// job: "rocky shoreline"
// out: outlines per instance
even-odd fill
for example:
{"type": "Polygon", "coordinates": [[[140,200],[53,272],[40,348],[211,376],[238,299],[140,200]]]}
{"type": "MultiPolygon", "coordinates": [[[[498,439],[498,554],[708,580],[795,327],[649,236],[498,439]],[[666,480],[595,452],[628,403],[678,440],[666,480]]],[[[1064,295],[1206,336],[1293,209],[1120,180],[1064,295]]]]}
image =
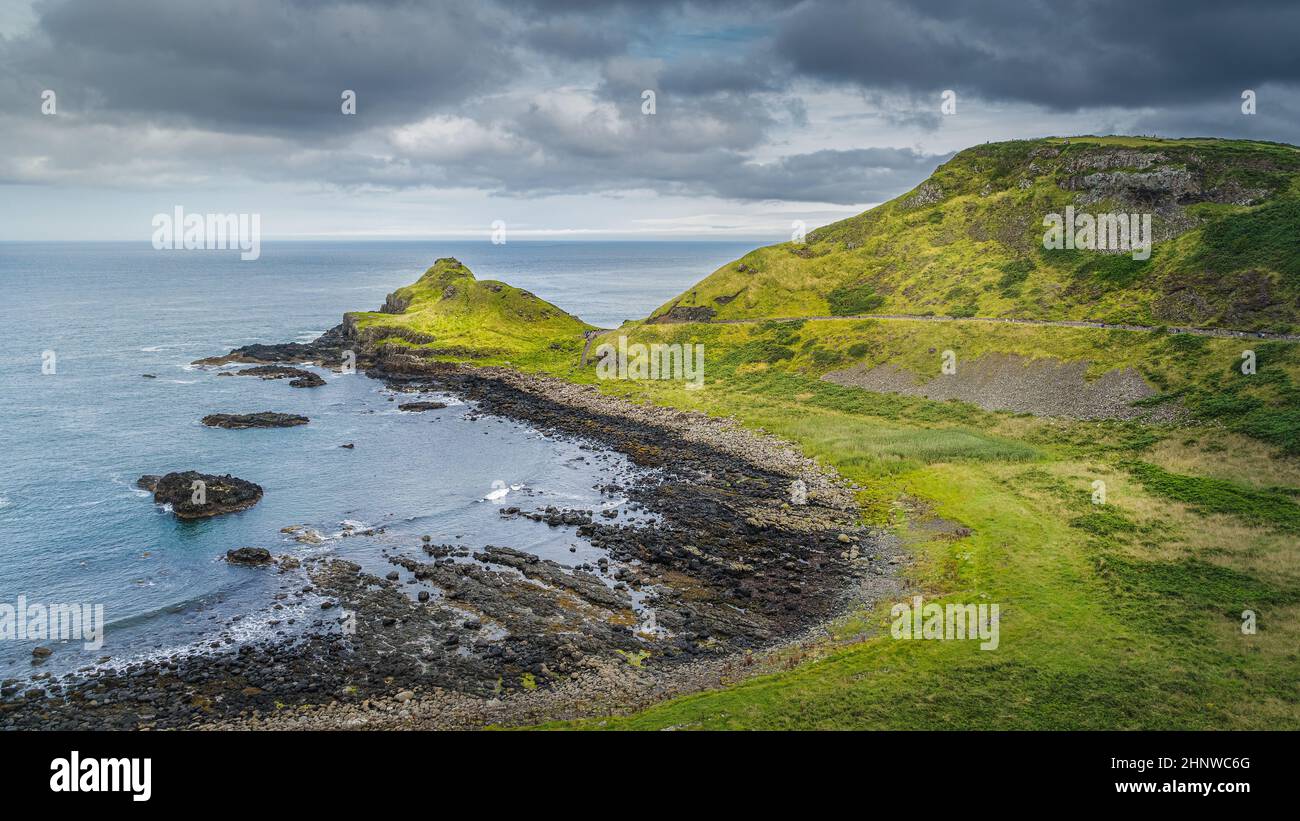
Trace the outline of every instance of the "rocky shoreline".
{"type": "MultiPolygon", "coordinates": [[[[288,574],[275,604],[310,628],[299,635],[201,654],[180,654],[80,674],[62,681],[0,682],[0,728],[464,728],[612,714],[759,672],[791,646],[824,634],[823,626],[843,612],[894,593],[896,556],[887,543],[858,527],[853,490],[788,444],[724,420],[601,396],[592,388],[510,370],[433,363],[401,350],[364,351],[366,373],[399,391],[434,390],[458,394],[475,413],[505,416],[548,432],[621,452],[645,471],[601,492],[646,512],[649,520],[632,523],[586,511],[501,509],[501,516],[525,515],[554,526],[571,525],[605,553],[598,563],[567,567],[506,546],[467,547],[424,540],[389,558],[395,569],[381,579],[338,557],[270,562],[266,552],[230,554],[247,572],[288,574]]],[[[336,328],[317,346],[260,346],[261,361],[330,363],[347,335],[336,328]]]]}

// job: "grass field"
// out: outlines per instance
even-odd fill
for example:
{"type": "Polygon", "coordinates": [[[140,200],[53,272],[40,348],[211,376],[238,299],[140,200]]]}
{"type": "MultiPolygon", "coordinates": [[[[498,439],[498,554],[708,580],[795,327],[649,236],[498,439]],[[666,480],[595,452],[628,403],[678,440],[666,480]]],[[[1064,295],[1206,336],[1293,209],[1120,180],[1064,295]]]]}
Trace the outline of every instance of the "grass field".
{"type": "MultiPolygon", "coordinates": [[[[1163,428],[1136,423],[1060,421],[988,412],[966,405],[875,394],[820,382],[813,347],[877,346],[882,357],[905,363],[911,360],[890,345],[912,349],[933,327],[883,331],[861,323],[838,329],[810,323],[797,330],[652,326],[638,332],[666,339],[703,335],[709,348],[706,390],[688,391],[672,382],[599,382],[601,389],[633,398],[731,416],[789,439],[864,488],[860,498],[869,521],[903,540],[913,560],[904,572],[910,589],[937,603],[999,603],[1000,647],[987,651],[970,641],[900,641],[889,635],[889,605],[847,618],[836,637],[806,651],[807,660],[784,672],[667,703],[636,715],[557,725],[590,728],[1300,728],[1300,539],[1295,534],[1300,465],[1271,446],[1207,418],[1163,428]],[[1258,632],[1244,634],[1242,613],[1254,611],[1258,632]],[[1093,504],[1094,480],[1106,484],[1106,504],[1093,504]],[[969,533],[931,526],[936,519],[969,528],[969,533]]],[[[1129,345],[1110,331],[997,328],[964,328],[962,345],[1071,357],[1087,353],[1109,367],[1165,351],[1170,341],[1128,333],[1129,345]]],[[[1232,342],[1208,341],[1196,354],[1233,360],[1232,342]]],[[[590,372],[570,366],[561,375],[590,382],[590,372]]]]}

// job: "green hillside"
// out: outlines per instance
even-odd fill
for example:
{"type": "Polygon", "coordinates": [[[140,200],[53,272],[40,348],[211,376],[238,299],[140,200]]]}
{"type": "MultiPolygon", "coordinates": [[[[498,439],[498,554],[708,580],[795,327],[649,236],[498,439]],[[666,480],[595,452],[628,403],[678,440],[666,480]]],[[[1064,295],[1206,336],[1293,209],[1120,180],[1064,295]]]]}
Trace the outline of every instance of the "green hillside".
{"type": "Polygon", "coordinates": [[[602,380],[575,362],[557,373],[629,400],[729,417],[786,439],[858,485],[864,521],[904,546],[909,557],[898,570],[909,592],[943,603],[1001,602],[1003,643],[992,653],[974,643],[895,641],[889,633],[891,598],[830,625],[828,639],[778,651],[754,672],[766,674],[627,715],[550,725],[616,729],[932,729],[1300,728],[1297,640],[1300,636],[1300,423],[1294,380],[1300,377],[1300,345],[1257,342],[1261,371],[1250,377],[1237,370],[1241,341],[1176,334],[1038,326],[845,319],[833,321],[643,325],[627,331],[630,341],[704,344],[705,388],[689,390],[684,380],[602,380]],[[1130,367],[1169,384],[1152,407],[1179,400],[1195,412],[1175,424],[1040,417],[833,384],[822,376],[848,362],[890,363],[922,376],[937,374],[941,349],[954,348],[964,363],[992,352],[1012,352],[1036,360],[1089,361],[1091,374],[1130,367]],[[1242,631],[1243,612],[1258,614],[1261,627],[1254,635],[1242,631]],[[1092,497],[1099,480],[1108,490],[1104,505],[1092,497]]]}
{"type": "Polygon", "coordinates": [[[430,356],[486,362],[546,358],[551,354],[571,355],[581,350],[583,332],[593,327],[525,290],[492,280],[477,281],[470,269],[454,258],[439,258],[417,282],[391,293],[379,312],[352,312],[346,317],[357,337],[367,343],[404,345],[423,350],[430,356]]]}
{"type": "Polygon", "coordinates": [[[857,216],[811,231],[803,244],[792,242],[761,248],[722,268],[652,314],[655,318],[714,319],[877,314],[1003,317],[1280,331],[1297,328],[1300,309],[1300,148],[1281,144],[1211,139],[1171,140],[1119,137],[1072,137],[984,144],[960,152],[914,190],[857,216]],[[1068,205],[1080,214],[1151,214],[1152,254],[1145,261],[1128,252],[1044,248],[1044,216],[1064,213],[1068,205]]]}

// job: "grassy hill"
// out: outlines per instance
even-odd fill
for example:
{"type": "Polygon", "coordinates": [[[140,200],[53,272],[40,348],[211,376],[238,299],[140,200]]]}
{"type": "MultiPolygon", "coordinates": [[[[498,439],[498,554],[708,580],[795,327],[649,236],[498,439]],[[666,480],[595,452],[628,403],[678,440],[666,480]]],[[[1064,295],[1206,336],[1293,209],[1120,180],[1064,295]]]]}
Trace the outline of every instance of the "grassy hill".
{"type": "Polygon", "coordinates": [[[825,315],[900,314],[1090,320],[1120,323],[1292,331],[1300,321],[1300,149],[1289,145],[1214,139],[1169,140],[1121,137],[1071,137],[984,144],[960,152],[912,191],[862,214],[809,232],[804,244],[790,242],[758,249],[721,268],[651,316],[726,319],[825,315]],[[1153,252],[1148,260],[1135,260],[1131,254],[1084,250],[1044,250],[1044,218],[1047,214],[1064,214],[1067,205],[1082,213],[1152,213],[1153,252]]]}
{"type": "MultiPolygon", "coordinates": [[[[748,356],[750,369],[772,369],[814,377],[894,368],[921,384],[939,375],[941,351],[953,350],[962,362],[1013,357],[1039,368],[1085,363],[1090,381],[1121,369],[1138,373],[1147,386],[1146,406],[1176,406],[1192,420],[1240,432],[1290,455],[1300,454],[1300,349],[1293,342],[1210,338],[1160,333],[1166,325],[1295,333],[1300,321],[1300,149],[1280,144],[1210,139],[1171,140],[1118,137],[1073,137],[986,144],[961,151],[914,190],[867,212],[810,232],[806,244],[787,243],[761,248],[723,267],[653,313],[648,323],[627,331],[648,338],[677,333],[716,340],[712,350],[720,357],[748,356]],[[1078,213],[1151,212],[1154,244],[1149,259],[1092,250],[1044,250],[1044,219],[1072,206],[1078,213]],[[1152,327],[1153,333],[1017,326],[969,322],[825,321],[782,329],[761,323],[719,335],[699,321],[872,314],[1054,320],[1087,320],[1152,327]],[[1248,376],[1239,369],[1247,349],[1267,364],[1248,376]]],[[[1013,391],[1015,384],[989,384],[991,393],[1013,391]]]]}
{"type": "Polygon", "coordinates": [[[454,258],[438,259],[417,282],[391,293],[379,312],[353,312],[346,316],[359,338],[369,343],[402,345],[418,349],[433,357],[495,364],[506,361],[546,360],[553,356],[568,356],[582,350],[582,333],[593,327],[527,291],[493,280],[477,281],[470,269],[454,258]]]}

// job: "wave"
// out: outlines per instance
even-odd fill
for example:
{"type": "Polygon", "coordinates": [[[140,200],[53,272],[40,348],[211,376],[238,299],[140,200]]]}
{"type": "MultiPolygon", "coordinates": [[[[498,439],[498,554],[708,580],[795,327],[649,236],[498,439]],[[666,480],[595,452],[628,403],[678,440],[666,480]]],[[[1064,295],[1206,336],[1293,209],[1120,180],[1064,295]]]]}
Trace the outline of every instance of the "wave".
{"type": "MultiPolygon", "coordinates": [[[[105,621],[104,628],[106,633],[115,630],[121,630],[148,623],[156,619],[185,613],[200,608],[204,608],[215,602],[219,602],[227,595],[234,592],[239,588],[234,583],[217,587],[214,591],[197,595],[177,601],[154,607],[131,615],[105,621]]],[[[151,586],[155,584],[144,577],[131,580],[135,584],[146,583],[151,586]]]]}
{"type": "MultiPolygon", "coordinates": [[[[273,637],[278,631],[286,630],[288,619],[294,618],[304,626],[300,628],[287,628],[291,632],[300,633],[305,630],[308,616],[318,611],[322,597],[313,593],[304,597],[302,602],[282,605],[280,610],[264,607],[240,614],[242,618],[232,623],[216,623],[178,642],[174,640],[160,647],[146,649],[129,645],[126,653],[96,666],[101,669],[121,669],[135,664],[177,656],[210,656],[230,652],[243,644],[273,637]],[[211,647],[214,642],[220,642],[220,648],[211,647]],[[223,639],[233,639],[233,644],[223,639]]],[[[202,612],[214,598],[213,594],[196,597],[104,624],[105,634],[135,627],[147,626],[149,621],[198,609],[202,612]]]]}
{"type": "Polygon", "coordinates": [[[511,492],[515,492],[526,489],[527,485],[521,483],[508,485],[503,480],[497,480],[492,483],[492,490],[482,498],[482,501],[498,501],[505,498],[511,492]]]}
{"type": "Polygon", "coordinates": [[[138,486],[135,481],[129,481],[123,478],[120,473],[114,473],[109,476],[111,483],[124,487],[135,496],[140,497],[153,497],[152,493],[138,486]]]}

